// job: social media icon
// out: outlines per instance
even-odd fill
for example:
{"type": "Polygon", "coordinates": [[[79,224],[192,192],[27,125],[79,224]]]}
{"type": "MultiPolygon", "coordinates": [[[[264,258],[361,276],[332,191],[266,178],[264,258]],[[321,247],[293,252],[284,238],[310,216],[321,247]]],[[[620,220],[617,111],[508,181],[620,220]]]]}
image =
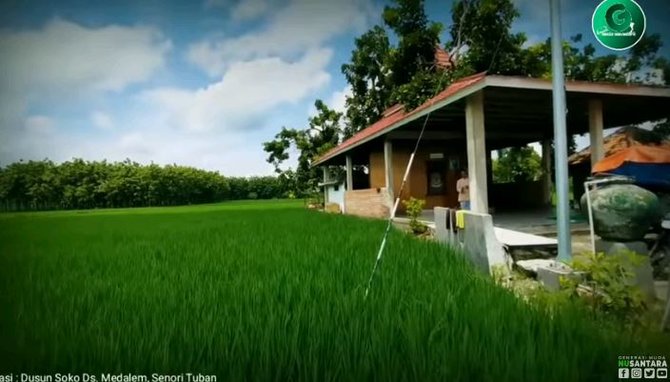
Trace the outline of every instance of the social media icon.
{"type": "Polygon", "coordinates": [[[668,372],[667,368],[657,368],[656,371],[656,377],[660,379],[660,378],[664,378],[667,379],[668,377],[668,372]]]}
{"type": "Polygon", "coordinates": [[[632,368],[631,371],[631,378],[636,379],[641,379],[642,377],[642,369],[640,368],[632,368]]]}
{"type": "Polygon", "coordinates": [[[654,379],[655,377],[655,369],[653,368],[645,368],[644,371],[644,378],[647,379],[654,379]]]}
{"type": "Polygon", "coordinates": [[[630,377],[630,372],[628,368],[619,368],[618,371],[618,378],[621,379],[629,379],[630,377]]]}

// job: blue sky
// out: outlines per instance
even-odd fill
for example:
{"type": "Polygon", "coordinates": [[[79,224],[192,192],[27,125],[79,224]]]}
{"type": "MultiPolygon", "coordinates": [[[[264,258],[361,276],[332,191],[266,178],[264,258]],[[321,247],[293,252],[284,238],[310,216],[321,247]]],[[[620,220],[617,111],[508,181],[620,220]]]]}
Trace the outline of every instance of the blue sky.
{"type": "MultiPolygon", "coordinates": [[[[316,97],[341,110],[348,90],[339,66],[348,61],[354,38],[378,22],[384,3],[371,0],[283,0],[121,1],[29,1],[9,0],[0,5],[0,166],[19,159],[51,159],[59,162],[72,158],[120,160],[128,158],[144,163],[176,163],[219,171],[227,175],[269,174],[273,170],[266,162],[261,143],[272,138],[282,126],[304,127],[316,97]]],[[[522,15],[515,24],[515,30],[526,32],[531,42],[543,41],[549,34],[548,1],[516,0],[522,15]]],[[[596,1],[563,0],[563,35],[580,33],[591,41],[590,20],[596,1]]],[[[670,44],[668,25],[670,1],[639,1],[647,13],[648,33],[658,32],[670,44]]],[[[430,0],[425,4],[430,17],[449,26],[451,1],[430,0]]],[[[663,54],[670,57],[670,46],[663,47],[663,54]]]]}

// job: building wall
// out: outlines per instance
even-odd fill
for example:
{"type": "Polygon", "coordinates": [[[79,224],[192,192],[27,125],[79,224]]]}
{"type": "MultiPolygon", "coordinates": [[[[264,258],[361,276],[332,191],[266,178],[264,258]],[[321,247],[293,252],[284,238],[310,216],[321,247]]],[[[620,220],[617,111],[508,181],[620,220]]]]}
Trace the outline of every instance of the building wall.
{"type": "MultiPolygon", "coordinates": [[[[443,141],[438,144],[431,142],[424,142],[423,146],[418,150],[406,185],[401,199],[406,200],[411,197],[426,200],[425,209],[432,209],[436,207],[445,207],[454,208],[458,207],[458,195],[456,191],[456,183],[460,175],[460,169],[467,168],[467,158],[465,150],[465,141],[443,141]],[[442,153],[442,160],[445,167],[445,193],[441,195],[428,195],[428,164],[431,160],[431,154],[442,153]],[[450,163],[453,160],[457,161],[455,168],[451,168],[450,163]]],[[[489,205],[499,211],[540,207],[544,206],[546,197],[542,182],[523,182],[511,184],[494,184],[492,180],[491,165],[488,159],[487,167],[489,205]]],[[[389,198],[385,201],[375,190],[386,188],[384,154],[382,149],[370,152],[369,167],[370,188],[362,191],[352,199],[357,205],[353,211],[345,211],[348,213],[365,216],[379,216],[381,207],[390,211],[394,201],[389,198]],[[374,208],[376,212],[369,214],[364,211],[363,203],[370,203],[369,208],[374,208]],[[370,193],[375,194],[373,198],[370,193]]],[[[395,199],[399,193],[403,175],[409,160],[412,148],[408,141],[398,142],[394,141],[392,157],[393,163],[393,194],[395,199]]],[[[398,210],[399,215],[405,213],[404,205],[400,202],[398,210]]],[[[345,198],[345,208],[348,208],[349,199],[345,198]]]]}
{"type": "MultiPolygon", "coordinates": [[[[425,209],[431,209],[436,206],[449,207],[456,207],[458,203],[456,189],[456,182],[459,176],[459,169],[449,169],[449,159],[457,159],[459,163],[459,168],[465,167],[465,157],[462,149],[455,144],[450,145],[446,144],[442,146],[433,145],[420,149],[417,153],[406,185],[401,199],[406,200],[411,197],[426,200],[425,209]],[[427,164],[431,153],[442,153],[446,171],[445,188],[446,193],[442,195],[427,195],[428,189],[427,164]]],[[[394,197],[398,195],[405,170],[411,153],[410,149],[403,148],[396,145],[393,149],[393,169],[394,197]]],[[[383,151],[375,151],[370,154],[370,184],[372,188],[386,187],[385,178],[384,155],[383,151]]],[[[399,212],[405,212],[402,202],[399,206],[399,212]]]]}
{"type": "Polygon", "coordinates": [[[340,207],[340,211],[344,211],[345,190],[345,186],[343,181],[342,183],[338,185],[336,190],[336,186],[331,185],[326,187],[327,193],[326,203],[337,203],[340,207]]]}
{"type": "MultiPolygon", "coordinates": [[[[383,151],[375,151],[370,154],[370,188],[385,188],[386,186],[384,154],[383,151]]],[[[393,159],[393,191],[394,197],[397,196],[401,186],[402,180],[406,166],[409,160],[410,153],[404,150],[393,150],[392,161],[393,159]]],[[[411,185],[407,184],[404,191],[405,197],[404,199],[408,198],[408,191],[411,187],[411,185]]]]}
{"type": "Polygon", "coordinates": [[[348,214],[366,217],[379,218],[388,218],[390,214],[389,200],[386,188],[369,188],[371,189],[366,189],[347,191],[344,193],[346,213],[348,214]]]}

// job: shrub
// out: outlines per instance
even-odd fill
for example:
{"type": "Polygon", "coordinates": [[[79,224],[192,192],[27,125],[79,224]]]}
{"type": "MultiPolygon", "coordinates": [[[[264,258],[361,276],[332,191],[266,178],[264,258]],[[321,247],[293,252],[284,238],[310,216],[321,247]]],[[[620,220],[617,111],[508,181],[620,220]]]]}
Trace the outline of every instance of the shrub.
{"type": "Polygon", "coordinates": [[[616,254],[608,255],[601,253],[587,253],[575,256],[570,265],[575,271],[584,273],[584,278],[573,278],[563,277],[560,285],[574,297],[581,297],[596,312],[612,316],[629,325],[636,326],[642,323],[648,308],[643,293],[637,286],[631,285],[631,280],[635,277],[634,268],[642,263],[643,257],[631,251],[622,251],[616,254]]]}
{"type": "Polygon", "coordinates": [[[410,222],[409,224],[411,229],[414,234],[422,234],[426,232],[428,227],[418,219],[422,212],[425,204],[425,200],[417,199],[412,197],[408,200],[404,200],[403,203],[406,208],[407,215],[410,217],[410,222]]]}

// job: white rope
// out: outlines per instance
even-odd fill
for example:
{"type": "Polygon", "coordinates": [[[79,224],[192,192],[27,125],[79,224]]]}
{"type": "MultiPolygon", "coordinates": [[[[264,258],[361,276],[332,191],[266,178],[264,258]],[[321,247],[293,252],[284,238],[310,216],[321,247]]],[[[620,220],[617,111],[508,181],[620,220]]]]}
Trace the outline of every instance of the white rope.
{"type": "MultiPolygon", "coordinates": [[[[431,112],[429,111],[425,119],[421,130],[413,151],[409,159],[401,184],[398,194],[396,198],[385,230],[370,277],[368,283],[365,293],[365,299],[368,295],[373,283],[374,277],[381,262],[383,255],[389,232],[396,214],[397,209],[412,165],[421,140],[422,138],[431,112]]],[[[387,185],[387,187],[392,187],[392,185],[387,185]]]]}

